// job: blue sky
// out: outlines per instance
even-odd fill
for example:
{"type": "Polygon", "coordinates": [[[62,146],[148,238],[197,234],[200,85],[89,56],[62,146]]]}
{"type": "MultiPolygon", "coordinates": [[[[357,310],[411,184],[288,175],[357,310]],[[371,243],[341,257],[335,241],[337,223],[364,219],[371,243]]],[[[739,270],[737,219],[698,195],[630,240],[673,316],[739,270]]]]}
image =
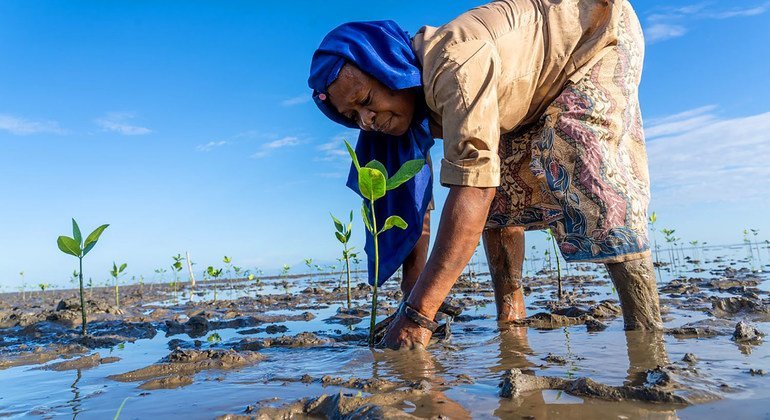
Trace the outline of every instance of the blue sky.
{"type": "MultiPolygon", "coordinates": [[[[85,231],[105,222],[112,224],[86,261],[86,274],[106,279],[112,260],[129,262],[128,275],[151,275],[154,268],[171,265],[171,255],[189,250],[199,266],[219,264],[223,255],[232,256],[236,265],[272,270],[286,263],[299,266],[303,258],[332,261],[339,251],[327,212],[342,214],[359,206],[357,198],[343,186],[347,165],[340,138],[356,135],[325,120],[310,101],[306,80],[311,53],[328,30],[348,20],[394,19],[412,34],[423,25],[439,25],[480,2],[467,1],[317,2],[42,1],[6,0],[0,3],[0,176],[2,239],[0,246],[0,285],[16,285],[19,271],[26,271],[28,282],[64,283],[77,261],[57,251],[55,237],[70,233],[70,217],[76,217],[85,231]]],[[[740,242],[744,227],[760,228],[761,238],[770,237],[769,207],[770,105],[770,2],[635,1],[648,40],[640,95],[648,138],[653,198],[651,209],[657,211],[661,227],[675,228],[683,238],[720,243],[740,242]]],[[[440,208],[447,190],[435,186],[440,208]]],[[[542,247],[542,235],[536,232],[527,238],[542,247]]],[[[363,240],[358,223],[354,242],[363,240]]],[[[441,156],[440,143],[432,153],[441,156]]]]}

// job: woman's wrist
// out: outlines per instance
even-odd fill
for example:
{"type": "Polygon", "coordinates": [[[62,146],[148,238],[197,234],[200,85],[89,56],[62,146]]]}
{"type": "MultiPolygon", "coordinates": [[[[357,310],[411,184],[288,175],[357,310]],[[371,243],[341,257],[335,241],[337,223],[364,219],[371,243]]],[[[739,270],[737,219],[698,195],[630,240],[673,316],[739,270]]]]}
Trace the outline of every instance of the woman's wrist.
{"type": "Polygon", "coordinates": [[[408,302],[404,301],[400,305],[398,310],[400,315],[411,321],[413,323],[421,327],[429,330],[434,333],[438,327],[438,323],[434,321],[433,317],[429,317],[422,313],[417,309],[411,306],[408,302]]]}

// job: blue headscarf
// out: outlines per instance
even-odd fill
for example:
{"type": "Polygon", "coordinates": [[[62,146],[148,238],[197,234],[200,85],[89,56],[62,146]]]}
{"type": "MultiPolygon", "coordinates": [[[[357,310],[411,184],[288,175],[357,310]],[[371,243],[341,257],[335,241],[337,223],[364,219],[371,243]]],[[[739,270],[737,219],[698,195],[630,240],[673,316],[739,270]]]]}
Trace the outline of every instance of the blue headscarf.
{"type": "MultiPolygon", "coordinates": [[[[412,49],[409,35],[393,21],[349,22],[339,26],[327,34],[313,55],[308,83],[313,92],[314,102],[327,117],[338,123],[351,128],[359,128],[356,124],[337,112],[328,101],[328,87],[338,76],[340,69],[348,61],[393,90],[422,87],[421,72],[418,61],[412,49]]],[[[389,215],[400,215],[409,225],[405,231],[396,228],[388,230],[379,236],[379,248],[380,260],[378,285],[391,277],[411,252],[421,235],[424,217],[432,197],[432,174],[427,163],[412,180],[391,191],[383,198],[375,202],[375,214],[380,227],[389,215]]],[[[418,102],[410,128],[401,136],[393,136],[372,131],[360,131],[355,151],[362,166],[374,159],[382,162],[391,176],[409,159],[428,159],[430,147],[435,143],[429,130],[426,106],[421,98],[418,102]]],[[[367,231],[365,249],[368,256],[369,283],[374,285],[374,250],[372,235],[367,231]]],[[[359,194],[356,168],[351,164],[347,186],[359,194]]]]}

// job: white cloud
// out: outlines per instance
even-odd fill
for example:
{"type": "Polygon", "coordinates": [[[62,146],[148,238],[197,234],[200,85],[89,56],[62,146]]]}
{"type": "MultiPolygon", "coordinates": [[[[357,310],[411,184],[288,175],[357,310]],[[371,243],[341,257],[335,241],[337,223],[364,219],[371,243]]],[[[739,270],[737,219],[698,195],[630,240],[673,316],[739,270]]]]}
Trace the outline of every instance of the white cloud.
{"type": "Polygon", "coordinates": [[[220,140],[222,141],[212,141],[208,143],[199,145],[194,148],[198,151],[203,152],[208,152],[214,149],[222,146],[228,143],[224,140],[220,140]]]}
{"type": "Polygon", "coordinates": [[[715,105],[710,105],[686,111],[665,117],[647,120],[645,124],[645,135],[648,140],[657,137],[679,133],[696,128],[712,121],[717,118],[710,112],[716,109],[715,105]]]}
{"type": "Polygon", "coordinates": [[[303,104],[308,102],[312,99],[310,94],[304,94],[295,97],[284,99],[286,100],[281,101],[281,105],[284,106],[291,106],[303,104]]]}
{"type": "Polygon", "coordinates": [[[132,120],[136,116],[132,113],[124,112],[110,112],[104,117],[95,120],[95,123],[105,131],[109,131],[118,133],[122,135],[146,135],[153,131],[144,127],[129,124],[128,121],[132,120]]]}
{"type": "Polygon", "coordinates": [[[710,16],[717,19],[723,19],[735,17],[739,17],[754,16],[762,14],[767,11],[770,6],[770,2],[762,5],[754,7],[744,8],[737,8],[720,12],[714,13],[710,16]]]}
{"type": "Polygon", "coordinates": [[[662,23],[656,23],[647,26],[644,31],[646,42],[651,43],[682,36],[688,31],[685,27],[678,25],[662,23]]]}
{"type": "Polygon", "coordinates": [[[12,134],[17,135],[48,134],[65,134],[66,130],[62,129],[56,121],[35,121],[6,114],[0,114],[0,130],[6,131],[12,134]]]}
{"type": "Polygon", "coordinates": [[[314,159],[317,161],[349,161],[350,157],[344,145],[344,141],[347,140],[353,146],[355,146],[355,142],[358,136],[358,130],[350,129],[336,135],[328,141],[317,146],[316,149],[319,151],[319,155],[314,159]]]}
{"type": "Polygon", "coordinates": [[[647,144],[652,188],[654,199],[672,204],[741,203],[756,200],[767,200],[770,195],[770,184],[764,181],[770,177],[770,167],[766,161],[770,153],[770,112],[744,117],[724,119],[713,113],[715,107],[703,107],[658,120],[645,130],[652,133],[647,144]]]}
{"type": "Polygon", "coordinates": [[[689,31],[689,27],[695,20],[718,19],[723,19],[761,15],[770,9],[770,2],[761,4],[722,10],[717,10],[704,3],[675,8],[671,7],[660,8],[654,13],[647,15],[644,29],[645,39],[648,44],[683,36],[689,31]]]}
{"type": "Polygon", "coordinates": [[[271,151],[284,148],[296,146],[300,144],[299,138],[292,136],[286,136],[286,137],[263,144],[259,151],[258,151],[251,156],[253,158],[260,158],[268,155],[271,151]]]}

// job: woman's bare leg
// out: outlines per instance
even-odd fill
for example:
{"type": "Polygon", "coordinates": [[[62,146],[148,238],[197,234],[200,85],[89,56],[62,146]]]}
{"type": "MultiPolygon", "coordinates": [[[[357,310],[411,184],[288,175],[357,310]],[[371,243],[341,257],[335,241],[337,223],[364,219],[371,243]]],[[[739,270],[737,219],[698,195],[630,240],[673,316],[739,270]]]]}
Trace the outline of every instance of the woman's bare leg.
{"type": "Polygon", "coordinates": [[[526,313],[522,288],[522,272],[525,249],[524,240],[524,229],[520,227],[508,227],[484,229],[483,240],[493,285],[496,303],[498,320],[505,321],[520,319],[526,317],[526,313]]]}
{"type": "Polygon", "coordinates": [[[427,261],[430,238],[430,211],[427,211],[425,215],[422,234],[415,246],[404,262],[402,268],[403,276],[401,284],[401,289],[405,300],[414,286],[419,276],[423,270],[427,261]]]}
{"type": "Polygon", "coordinates": [[[606,264],[608,271],[620,298],[624,321],[625,330],[662,330],[662,323],[660,313],[659,299],[655,275],[651,256],[647,257],[620,263],[606,264]]]}

